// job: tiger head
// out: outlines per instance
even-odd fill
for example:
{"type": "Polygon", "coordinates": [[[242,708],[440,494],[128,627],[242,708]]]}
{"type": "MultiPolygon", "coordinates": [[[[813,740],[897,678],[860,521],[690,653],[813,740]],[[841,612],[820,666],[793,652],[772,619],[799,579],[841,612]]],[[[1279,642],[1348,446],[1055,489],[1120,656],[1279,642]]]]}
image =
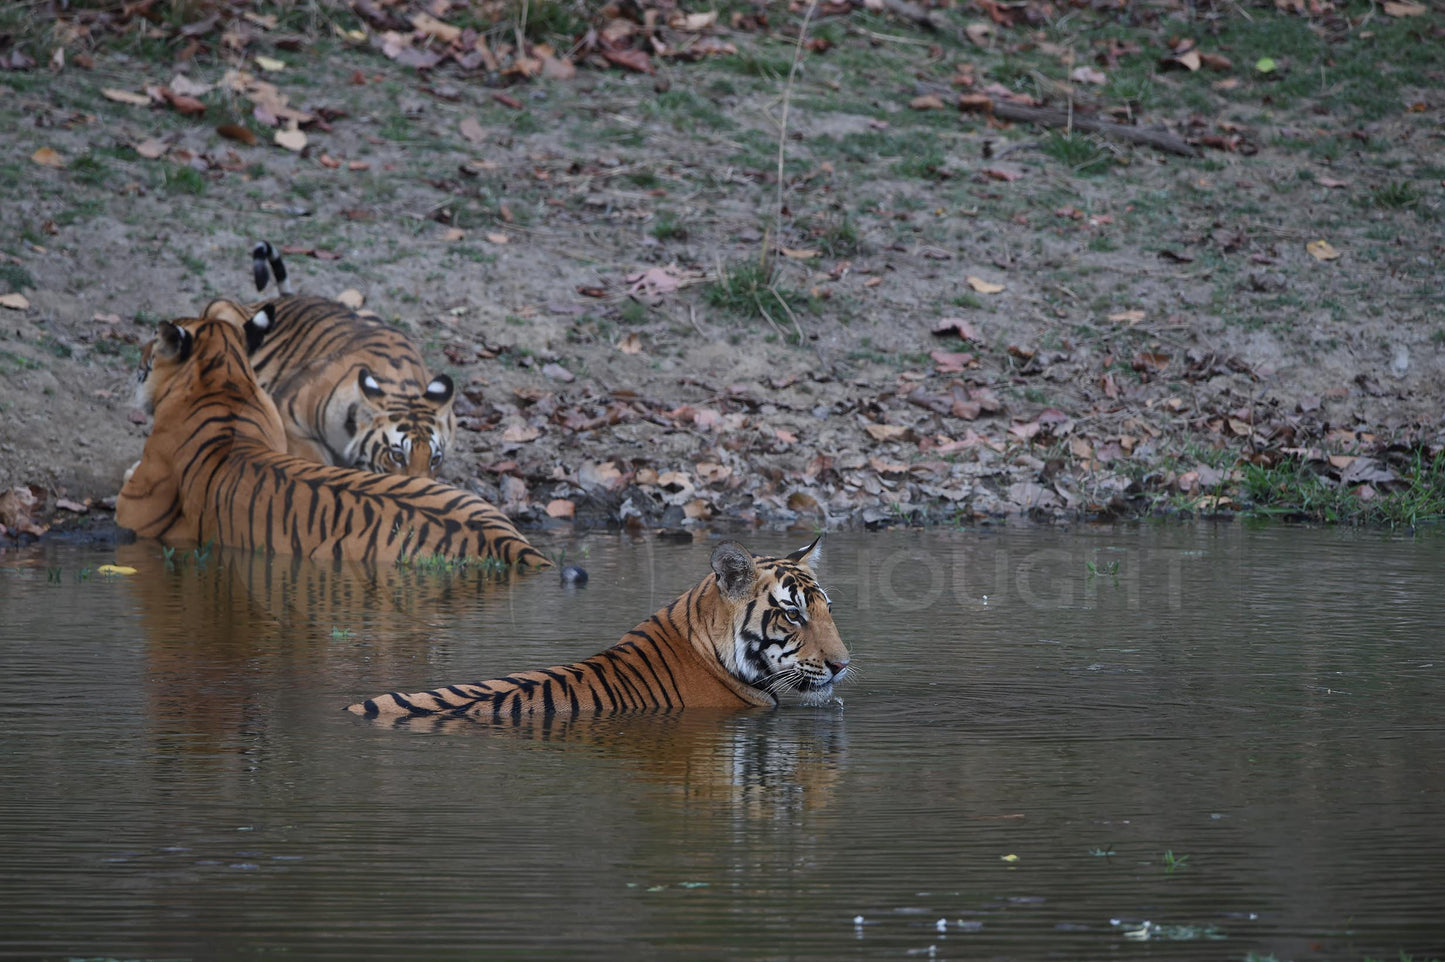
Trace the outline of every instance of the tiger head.
{"type": "Polygon", "coordinates": [[[143,409],[148,415],[154,415],[157,402],[193,351],[194,337],[183,321],[163,321],[158,325],[156,337],[142,345],[137,375],[135,406],[143,409]]]}
{"type": "MultiPolygon", "coordinates": [[[[456,432],[454,383],[447,374],[434,375],[418,395],[416,380],[384,374],[380,366],[357,366],[354,378],[342,378],[337,390],[326,395],[344,402],[345,417],[340,426],[348,440],[334,463],[378,473],[434,478],[456,432]]],[[[248,351],[254,354],[266,339],[276,323],[276,303],[268,302],[255,311],[243,324],[248,351]]],[[[236,315],[231,302],[217,301],[207,308],[208,314],[234,321],[236,315]]],[[[342,358],[340,364],[357,365],[354,358],[342,358]]],[[[332,416],[324,412],[316,416],[323,420],[332,416]]]]}
{"type": "Polygon", "coordinates": [[[850,657],[831,617],[831,601],[815,579],[815,567],[820,559],[819,540],[783,558],[758,558],[735,542],[724,542],[714,550],[711,562],[720,598],[731,608],[731,633],[711,640],[717,660],[736,678],[771,695],[788,690],[797,691],[805,704],[825,704],[832,697],[833,687],[848,672],[850,657]]]}
{"type": "Polygon", "coordinates": [[[429,381],[421,395],[414,395],[384,384],[369,368],[361,368],[356,379],[357,400],[349,409],[345,427],[352,438],[344,453],[352,465],[379,473],[396,473],[424,477],[435,476],[455,433],[454,384],[449,375],[437,374],[429,381]]]}

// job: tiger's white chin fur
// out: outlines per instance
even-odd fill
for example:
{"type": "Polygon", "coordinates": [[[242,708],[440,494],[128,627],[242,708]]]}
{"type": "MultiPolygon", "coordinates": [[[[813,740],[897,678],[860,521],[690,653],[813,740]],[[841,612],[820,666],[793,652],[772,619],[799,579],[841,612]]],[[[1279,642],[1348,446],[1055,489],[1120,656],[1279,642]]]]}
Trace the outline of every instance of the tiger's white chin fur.
{"type": "Polygon", "coordinates": [[[814,707],[821,707],[829,705],[834,701],[833,691],[834,687],[831,683],[825,686],[811,688],[798,692],[799,703],[805,706],[814,707]]]}

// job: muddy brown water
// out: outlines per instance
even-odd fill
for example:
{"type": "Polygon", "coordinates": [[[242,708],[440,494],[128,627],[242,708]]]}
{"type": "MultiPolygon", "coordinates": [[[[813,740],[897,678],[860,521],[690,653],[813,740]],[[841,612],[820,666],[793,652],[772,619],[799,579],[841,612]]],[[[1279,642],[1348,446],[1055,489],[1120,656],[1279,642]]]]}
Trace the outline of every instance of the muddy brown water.
{"type": "MultiPolygon", "coordinates": [[[[838,706],[723,715],[628,717],[516,729],[466,723],[439,729],[371,723],[340,710],[359,695],[480,678],[596,652],[705,573],[710,546],[592,535],[564,546],[592,572],[586,589],[564,589],[552,573],[499,580],[479,572],[335,571],[284,559],[177,552],[169,569],[154,546],[0,554],[0,957],[598,958],[1244,958],[1249,952],[1310,960],[1445,954],[1444,535],[1205,527],[838,534],[825,540],[825,581],[858,670],[838,706]],[[85,570],[118,559],[139,572],[109,579],[85,570]]],[[[748,546],[776,553],[802,539],[758,534],[748,546]]]]}

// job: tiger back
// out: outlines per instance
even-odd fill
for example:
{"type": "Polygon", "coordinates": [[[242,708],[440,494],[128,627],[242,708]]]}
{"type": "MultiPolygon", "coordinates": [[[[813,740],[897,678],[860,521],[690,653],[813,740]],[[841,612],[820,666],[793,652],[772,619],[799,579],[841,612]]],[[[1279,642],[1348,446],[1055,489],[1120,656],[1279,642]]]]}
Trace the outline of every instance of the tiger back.
{"type": "Polygon", "coordinates": [[[796,691],[805,703],[825,704],[849,668],[849,654],[831,617],[829,599],[814,577],[818,541],[783,558],[757,558],[735,542],[723,542],[711,555],[712,574],[625,635],[618,644],[584,661],[409,694],[391,692],[350,705],[347,710],[363,716],[440,716],[513,723],[540,716],[572,717],[630,711],[673,711],[688,708],[732,709],[776,706],[778,691],[796,691]]]}
{"type": "Polygon", "coordinates": [[[143,352],[141,392],[154,416],[153,430],[117,497],[116,521],[141,536],[169,542],[206,542],[313,558],[377,563],[432,556],[453,560],[475,558],[536,567],[550,564],[495,507],[465,490],[425,478],[381,474],[321,464],[285,453],[287,438],[275,403],[259,385],[247,358],[246,341],[265,334],[259,319],[242,328],[220,317],[161,323],[156,339],[143,352]]]}
{"type": "Polygon", "coordinates": [[[413,341],[405,334],[373,317],[364,317],[336,301],[313,296],[289,295],[250,305],[222,299],[212,301],[203,312],[203,317],[223,318],[242,327],[260,313],[267,315],[263,335],[248,344],[251,364],[262,387],[272,396],[283,419],[289,452],[327,464],[356,467],[380,473],[435,476],[456,433],[454,384],[447,374],[430,375],[413,341]]]}

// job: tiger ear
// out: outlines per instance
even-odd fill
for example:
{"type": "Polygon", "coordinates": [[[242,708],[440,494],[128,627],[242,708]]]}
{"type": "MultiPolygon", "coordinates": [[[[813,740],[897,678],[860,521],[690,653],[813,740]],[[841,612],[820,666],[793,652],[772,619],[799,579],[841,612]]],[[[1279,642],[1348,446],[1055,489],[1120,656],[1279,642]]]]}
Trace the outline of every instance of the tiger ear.
{"type": "Polygon", "coordinates": [[[152,355],[169,360],[173,360],[178,363],[183,362],[189,357],[193,344],[192,334],[186,329],[168,321],[162,321],[158,328],[156,348],[152,355]]]}
{"type": "Polygon", "coordinates": [[[364,396],[370,398],[374,398],[382,394],[383,390],[379,383],[368,369],[363,367],[359,372],[358,377],[358,384],[364,396]]]}
{"type": "Polygon", "coordinates": [[[447,374],[441,374],[434,377],[428,384],[424,393],[426,399],[437,403],[443,404],[452,399],[454,392],[454,382],[447,374]]]}
{"type": "Polygon", "coordinates": [[[253,353],[259,348],[270,330],[274,320],[274,306],[269,304],[259,310],[242,326],[245,334],[248,354],[253,353]]]}
{"type": "Polygon", "coordinates": [[[757,568],[750,552],[736,542],[728,541],[720,544],[713,552],[711,558],[711,565],[717,577],[718,586],[726,598],[736,601],[741,600],[751,591],[758,578],[757,568]]]}
{"type": "Polygon", "coordinates": [[[787,560],[798,563],[811,572],[816,572],[821,559],[821,535],[810,544],[787,555],[787,560]]]}

